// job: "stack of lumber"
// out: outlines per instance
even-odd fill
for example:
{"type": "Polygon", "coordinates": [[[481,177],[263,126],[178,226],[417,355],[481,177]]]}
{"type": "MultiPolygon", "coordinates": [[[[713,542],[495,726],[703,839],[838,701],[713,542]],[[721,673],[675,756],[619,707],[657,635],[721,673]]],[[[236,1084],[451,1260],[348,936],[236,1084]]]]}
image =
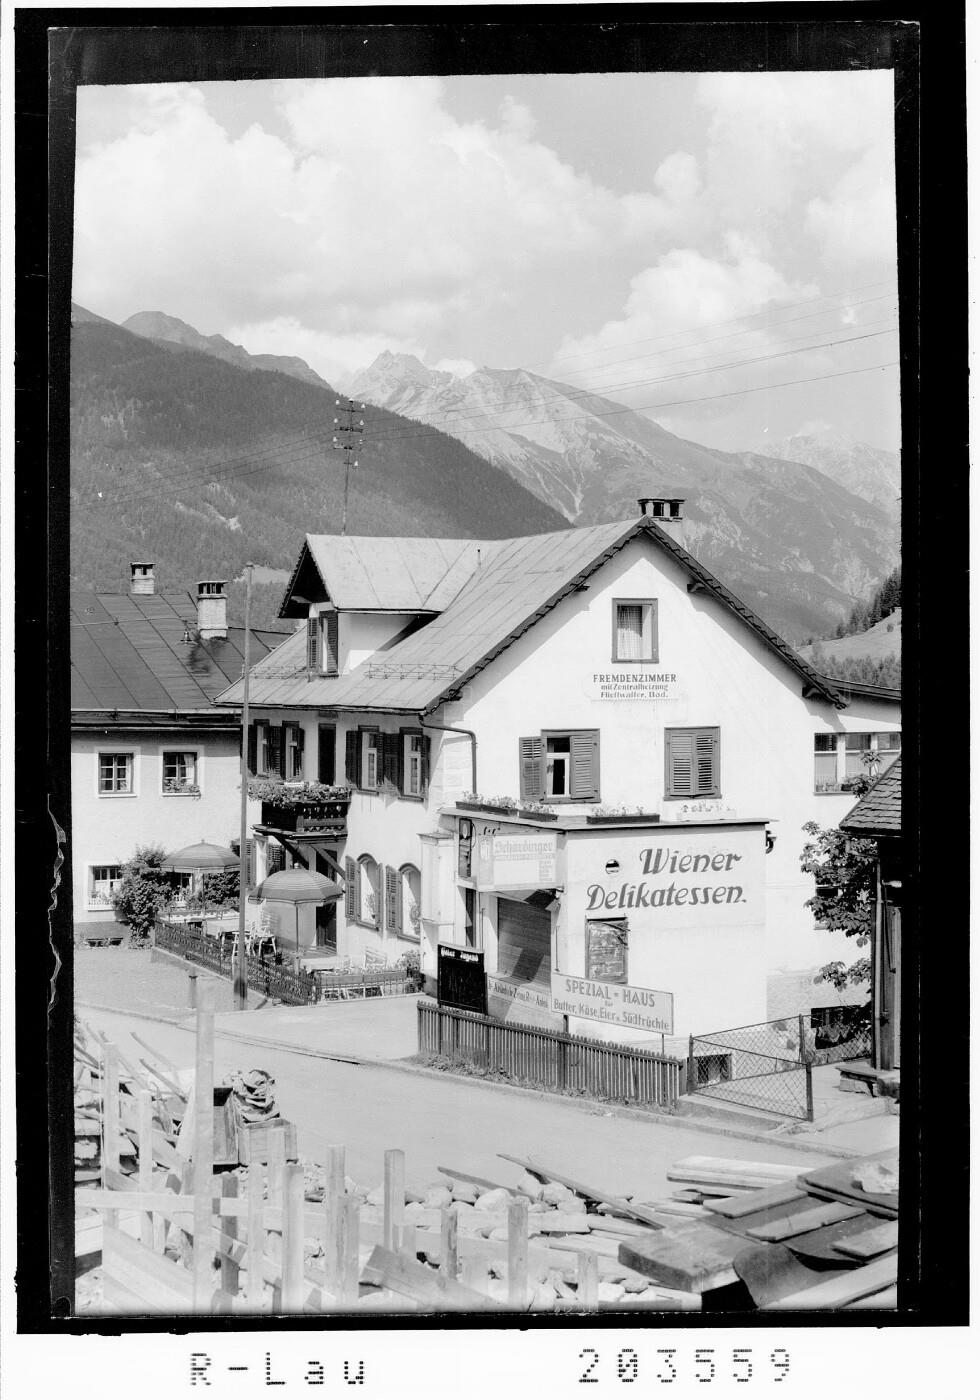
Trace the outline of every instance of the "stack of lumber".
{"type": "Polygon", "coordinates": [[[659,1284],[698,1293],[705,1309],[819,1310],[857,1308],[894,1309],[897,1304],[898,1191],[898,1151],[892,1150],[823,1167],[804,1168],[724,1159],[691,1157],[673,1165],[667,1179],[683,1184],[684,1200],[701,1211],[697,1219],[677,1220],[656,1236],[622,1242],[619,1260],[659,1284]]]}

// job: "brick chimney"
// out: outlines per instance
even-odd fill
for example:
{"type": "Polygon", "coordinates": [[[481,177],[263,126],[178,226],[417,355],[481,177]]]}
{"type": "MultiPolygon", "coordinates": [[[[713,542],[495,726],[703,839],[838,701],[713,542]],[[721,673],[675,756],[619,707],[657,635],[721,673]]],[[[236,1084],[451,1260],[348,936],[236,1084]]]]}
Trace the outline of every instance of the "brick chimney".
{"type": "Polygon", "coordinates": [[[637,498],[641,516],[652,519],[681,546],[685,548],[685,523],[681,511],[685,498],[637,498]]]}
{"type": "Polygon", "coordinates": [[[227,638],[227,604],[226,581],[207,580],[199,581],[197,597],[198,631],[201,641],[227,638]]]}
{"type": "Polygon", "coordinates": [[[150,562],[131,562],[131,579],[130,592],[132,596],[138,596],[153,595],[155,591],[154,564],[150,562]]]}

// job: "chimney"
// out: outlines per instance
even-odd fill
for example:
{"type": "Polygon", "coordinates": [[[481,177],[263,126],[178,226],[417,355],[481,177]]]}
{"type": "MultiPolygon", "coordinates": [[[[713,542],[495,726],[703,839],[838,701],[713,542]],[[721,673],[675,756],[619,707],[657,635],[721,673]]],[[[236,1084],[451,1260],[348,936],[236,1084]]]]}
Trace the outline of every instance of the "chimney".
{"type": "Polygon", "coordinates": [[[155,591],[154,564],[150,562],[131,562],[131,581],[130,592],[132,596],[153,595],[155,591]]]}
{"type": "Polygon", "coordinates": [[[637,498],[641,516],[650,518],[680,545],[685,548],[685,527],[684,518],[681,513],[681,508],[684,503],[684,498],[637,498]]]}
{"type": "Polygon", "coordinates": [[[201,641],[227,638],[227,604],[226,581],[206,580],[198,582],[197,604],[198,622],[198,631],[201,641]]]}

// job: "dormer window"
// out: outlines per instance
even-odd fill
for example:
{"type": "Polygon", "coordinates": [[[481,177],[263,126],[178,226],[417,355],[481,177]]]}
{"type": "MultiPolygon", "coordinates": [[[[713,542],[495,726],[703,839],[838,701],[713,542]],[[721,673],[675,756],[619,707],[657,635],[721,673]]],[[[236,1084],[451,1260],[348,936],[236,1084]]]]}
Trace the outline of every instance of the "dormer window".
{"type": "Polygon", "coordinates": [[[307,627],[307,669],[312,674],[335,676],[339,675],[338,615],[334,610],[309,616],[307,627]]]}

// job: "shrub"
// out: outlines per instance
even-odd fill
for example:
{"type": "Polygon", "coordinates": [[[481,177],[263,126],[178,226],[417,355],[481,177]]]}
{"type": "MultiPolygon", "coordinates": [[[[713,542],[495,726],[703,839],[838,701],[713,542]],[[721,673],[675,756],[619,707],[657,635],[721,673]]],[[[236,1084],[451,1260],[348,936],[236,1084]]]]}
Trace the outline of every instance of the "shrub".
{"type": "Polygon", "coordinates": [[[121,878],[112,894],[113,908],[118,918],[129,926],[134,935],[141,938],[149,935],[162,911],[173,898],[173,881],[170,873],[161,867],[166,854],[161,846],[137,847],[133,855],[121,868],[121,878]]]}

